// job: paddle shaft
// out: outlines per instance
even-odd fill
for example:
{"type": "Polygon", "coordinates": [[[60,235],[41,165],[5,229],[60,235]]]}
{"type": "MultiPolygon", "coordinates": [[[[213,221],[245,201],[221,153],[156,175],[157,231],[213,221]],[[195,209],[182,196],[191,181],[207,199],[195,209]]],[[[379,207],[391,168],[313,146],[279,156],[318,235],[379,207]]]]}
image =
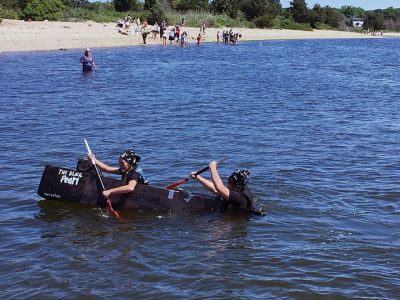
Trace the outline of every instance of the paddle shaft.
{"type": "MultiPolygon", "coordinates": [[[[205,167],[202,169],[196,172],[195,175],[196,176],[203,173],[208,170],[209,170],[209,166],[205,167]]],[[[227,156],[222,159],[216,162],[217,165],[223,162],[228,159],[228,156],[227,156]]]]}
{"type": "MultiPolygon", "coordinates": [[[[100,182],[104,192],[105,189],[106,191],[104,184],[102,180],[96,164],[94,159],[91,160],[93,165],[94,165],[96,172],[100,182]]],[[[85,144],[88,154],[92,154],[91,150],[88,143],[86,139],[84,139],[85,144]]]]}
{"type": "MultiPolygon", "coordinates": [[[[169,189],[173,189],[178,186],[189,181],[189,178],[185,178],[185,179],[180,180],[167,186],[166,188],[169,189]]],[[[196,172],[195,173],[194,175],[196,176],[201,174],[208,170],[209,170],[209,166],[208,166],[196,172]]],[[[217,160],[217,165],[223,162],[228,159],[228,156],[227,156],[222,159],[218,161],[217,160]]]]}
{"type": "MultiPolygon", "coordinates": [[[[97,167],[94,159],[92,159],[92,164],[94,165],[97,175],[102,187],[103,191],[105,191],[106,190],[103,182],[100,175],[99,171],[97,167]]],[[[106,196],[106,201],[108,206],[111,211],[118,219],[120,218],[119,213],[114,210],[112,206],[111,200],[107,197],[106,196]]],[[[84,139],[84,141],[88,154],[92,154],[91,150],[88,143],[86,139],[84,139]]]]}

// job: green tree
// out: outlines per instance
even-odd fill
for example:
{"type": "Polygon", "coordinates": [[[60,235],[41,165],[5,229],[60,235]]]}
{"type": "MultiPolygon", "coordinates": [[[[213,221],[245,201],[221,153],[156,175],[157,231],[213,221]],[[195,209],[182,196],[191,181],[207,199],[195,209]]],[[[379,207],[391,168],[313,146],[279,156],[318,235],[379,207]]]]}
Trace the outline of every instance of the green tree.
{"type": "Polygon", "coordinates": [[[382,13],[378,11],[367,11],[365,21],[363,27],[366,29],[371,28],[374,30],[381,30],[386,28],[385,25],[385,21],[384,17],[382,13]]]}
{"type": "Polygon", "coordinates": [[[214,13],[221,14],[225,13],[226,14],[232,18],[237,18],[238,14],[239,16],[240,9],[243,4],[244,0],[215,0],[211,1],[210,6],[211,9],[214,13]]]}
{"type": "Polygon", "coordinates": [[[246,16],[249,20],[262,16],[266,15],[270,17],[271,18],[273,18],[279,14],[281,9],[279,1],[263,0],[244,0],[241,9],[246,16]]]}
{"type": "Polygon", "coordinates": [[[0,6],[2,6],[4,8],[9,9],[13,9],[20,8],[20,5],[19,0],[3,0],[0,2],[0,6]]]}
{"type": "Polygon", "coordinates": [[[124,12],[138,9],[139,5],[137,0],[114,0],[114,7],[116,11],[120,12],[124,12]]]}
{"type": "Polygon", "coordinates": [[[93,8],[95,5],[87,0],[62,0],[63,4],[71,7],[78,8],[93,8]]]}
{"type": "Polygon", "coordinates": [[[312,9],[309,15],[309,17],[310,25],[314,28],[316,28],[317,24],[320,23],[325,23],[325,16],[322,8],[319,4],[315,4],[312,9]]]}
{"type": "Polygon", "coordinates": [[[208,10],[209,6],[208,0],[173,0],[172,3],[174,9],[182,11],[188,11],[190,10],[195,11],[199,11],[208,10]]]}
{"type": "Polygon", "coordinates": [[[303,0],[294,0],[290,2],[290,8],[289,8],[291,16],[292,16],[295,22],[300,23],[308,23],[309,21],[309,13],[306,2],[303,0]]]}
{"type": "Polygon", "coordinates": [[[58,20],[62,17],[62,13],[65,7],[60,0],[30,0],[28,4],[24,10],[24,14],[26,18],[31,18],[38,21],[46,20],[58,20]]]}
{"type": "Polygon", "coordinates": [[[365,10],[359,7],[349,6],[342,6],[340,10],[347,18],[350,18],[354,16],[354,17],[363,18],[365,17],[365,10]]]}
{"type": "Polygon", "coordinates": [[[324,6],[325,22],[325,23],[331,27],[336,28],[338,28],[341,21],[344,20],[345,17],[341,11],[337,9],[327,6],[325,8],[324,6]]]}
{"type": "Polygon", "coordinates": [[[154,24],[156,22],[160,23],[166,18],[164,13],[158,0],[145,0],[144,7],[145,10],[149,12],[147,16],[147,19],[150,24],[154,24]]]}

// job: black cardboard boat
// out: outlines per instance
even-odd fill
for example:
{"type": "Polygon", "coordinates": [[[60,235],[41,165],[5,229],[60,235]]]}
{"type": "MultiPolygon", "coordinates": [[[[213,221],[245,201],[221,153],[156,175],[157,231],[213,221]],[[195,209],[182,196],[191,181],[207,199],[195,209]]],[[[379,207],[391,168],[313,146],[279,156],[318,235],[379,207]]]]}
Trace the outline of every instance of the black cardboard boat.
{"type": "MultiPolygon", "coordinates": [[[[211,196],[188,192],[181,190],[172,190],[146,185],[138,184],[132,193],[112,196],[110,198],[113,208],[117,210],[148,210],[179,211],[183,210],[198,211],[206,210],[223,211],[232,210],[257,215],[265,215],[265,211],[261,208],[249,209],[230,207],[226,201],[218,200],[211,196]]],[[[106,207],[105,201],[101,194],[102,188],[93,165],[89,160],[79,159],[77,165],[76,170],[49,165],[45,167],[37,193],[42,197],[48,200],[55,200],[89,204],[93,206],[106,207]]],[[[121,181],[101,176],[105,187],[108,189],[123,185],[121,181]]]]}

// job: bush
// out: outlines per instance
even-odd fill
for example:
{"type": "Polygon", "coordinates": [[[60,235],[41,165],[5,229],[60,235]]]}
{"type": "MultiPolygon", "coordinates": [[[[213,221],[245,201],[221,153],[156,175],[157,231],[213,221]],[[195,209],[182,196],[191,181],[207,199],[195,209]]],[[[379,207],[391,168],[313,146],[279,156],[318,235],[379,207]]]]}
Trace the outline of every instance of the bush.
{"type": "Polygon", "coordinates": [[[7,19],[20,19],[22,16],[22,12],[18,9],[11,9],[3,8],[0,4],[0,18],[7,19]]]}
{"type": "Polygon", "coordinates": [[[60,20],[63,16],[63,12],[65,8],[60,0],[31,0],[27,6],[24,10],[24,14],[25,18],[31,18],[38,21],[49,20],[60,20]]]}
{"type": "Polygon", "coordinates": [[[268,28],[272,27],[273,23],[273,19],[275,18],[270,15],[266,14],[267,15],[260,16],[254,19],[253,18],[253,23],[259,28],[268,28]]]}
{"type": "Polygon", "coordinates": [[[315,24],[315,29],[322,30],[333,30],[333,28],[327,24],[318,22],[318,23],[315,24]]]}
{"type": "Polygon", "coordinates": [[[294,30],[311,31],[313,30],[310,24],[308,23],[298,23],[294,22],[293,18],[290,17],[288,18],[277,17],[273,22],[273,26],[272,27],[276,29],[287,29],[294,30]]]}

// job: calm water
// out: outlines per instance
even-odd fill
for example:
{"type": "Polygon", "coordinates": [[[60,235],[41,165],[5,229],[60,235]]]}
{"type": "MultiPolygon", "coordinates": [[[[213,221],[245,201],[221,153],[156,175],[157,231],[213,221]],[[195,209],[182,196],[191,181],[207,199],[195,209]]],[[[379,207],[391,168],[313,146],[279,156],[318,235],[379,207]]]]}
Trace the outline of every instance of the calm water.
{"type": "MultiPolygon", "coordinates": [[[[400,142],[400,40],[375,39],[371,40],[286,41],[243,43],[237,46],[209,45],[170,48],[146,47],[93,50],[99,69],[87,76],[82,75],[79,61],[82,51],[48,52],[0,55],[0,165],[0,298],[131,298],[308,299],[398,299],[400,294],[400,162],[399,158],[400,142]],[[119,152],[131,147],[142,155],[142,167],[154,186],[165,186],[206,165],[211,160],[231,156],[219,169],[225,179],[235,168],[244,167],[252,171],[251,189],[268,211],[265,218],[213,213],[198,214],[178,213],[123,213],[124,220],[120,222],[94,208],[40,200],[36,192],[44,166],[48,164],[74,168],[77,158],[85,156],[84,137],[88,140],[97,157],[110,164],[116,163],[119,152]]],[[[189,181],[184,188],[194,191],[203,191],[198,184],[189,181]]]]}

